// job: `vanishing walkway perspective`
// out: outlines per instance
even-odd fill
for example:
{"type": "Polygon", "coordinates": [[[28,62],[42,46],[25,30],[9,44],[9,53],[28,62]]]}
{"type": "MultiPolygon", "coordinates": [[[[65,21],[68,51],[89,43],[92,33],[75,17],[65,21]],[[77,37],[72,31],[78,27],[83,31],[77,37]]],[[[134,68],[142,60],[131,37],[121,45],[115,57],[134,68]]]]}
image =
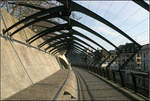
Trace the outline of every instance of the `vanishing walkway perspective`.
{"type": "MultiPolygon", "coordinates": [[[[0,76],[1,81],[0,85],[1,87],[1,91],[0,100],[65,100],[92,100],[90,101],[99,100],[137,100],[144,101],[149,99],[149,78],[149,72],[129,71],[125,69],[130,60],[134,61],[133,60],[142,48],[143,46],[141,45],[128,34],[112,23],[104,18],[85,7],[71,0],[56,0],[60,4],[49,7],[35,5],[31,3],[25,2],[20,2],[17,0],[4,2],[4,0],[0,9],[0,62],[1,72],[0,70],[1,78],[0,76]],[[103,34],[99,33],[78,20],[74,19],[71,15],[73,11],[79,12],[90,17],[112,29],[132,43],[128,46],[133,45],[134,49],[128,56],[124,61],[122,58],[123,63],[119,64],[118,68],[113,69],[112,66],[116,67],[115,63],[117,64],[119,57],[125,52],[112,42],[116,39],[111,40],[104,37],[103,34]],[[95,37],[105,42],[109,45],[115,49],[115,55],[101,43],[96,40],[92,37],[88,36],[88,34],[74,28],[72,27],[77,27],[86,31],[90,33],[95,37]],[[14,17],[22,11],[16,7],[20,7],[28,9],[29,15],[26,15],[18,19],[14,17]],[[138,85],[141,80],[144,87],[138,85]],[[15,12],[16,9],[18,12],[15,12]],[[96,48],[93,46],[96,45],[96,48]],[[12,7],[12,9],[8,10],[12,7]],[[101,50],[95,49],[97,48],[101,50]]],[[[133,0],[134,3],[148,12],[149,12],[149,5],[143,0],[133,0]]],[[[18,17],[22,15],[17,16],[18,17]]]]}
{"type": "Polygon", "coordinates": [[[128,96],[124,95],[124,94],[113,87],[112,86],[101,79],[93,75],[82,69],[75,67],[73,67],[73,69],[77,77],[78,87],[78,100],[93,100],[91,101],[96,100],[134,100],[132,99],[128,96]]]}

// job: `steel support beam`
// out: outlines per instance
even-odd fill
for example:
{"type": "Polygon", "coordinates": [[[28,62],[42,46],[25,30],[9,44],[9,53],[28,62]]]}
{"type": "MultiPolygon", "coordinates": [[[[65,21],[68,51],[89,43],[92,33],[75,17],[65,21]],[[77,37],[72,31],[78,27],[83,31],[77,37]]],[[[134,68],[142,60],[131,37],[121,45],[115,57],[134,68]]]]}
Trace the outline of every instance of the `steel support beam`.
{"type": "Polygon", "coordinates": [[[62,30],[68,29],[71,27],[67,24],[69,23],[65,24],[62,24],[55,26],[51,28],[49,28],[31,37],[31,38],[25,41],[29,42],[29,44],[30,44],[35,41],[41,37],[42,37],[50,33],[62,30]]]}
{"type": "Polygon", "coordinates": [[[148,4],[143,0],[131,0],[133,1],[137,4],[143,8],[148,11],[150,11],[150,7],[149,9],[150,5],[148,4]]]}
{"type": "MultiPolygon", "coordinates": [[[[124,32],[120,29],[114,25],[113,24],[102,17],[100,16],[88,9],[72,1],[71,5],[72,4],[71,8],[72,6],[71,10],[73,11],[77,11],[85,14],[103,23],[116,31],[128,39],[132,42],[134,43],[139,47],[140,47],[142,46],[138,43],[124,32]]],[[[60,2],[64,4],[64,1],[57,0],[60,2]]]]}
{"type": "Polygon", "coordinates": [[[60,7],[55,7],[47,9],[46,8],[43,12],[43,10],[27,17],[26,18],[21,20],[22,21],[19,21],[13,25],[9,27],[9,28],[4,31],[4,34],[13,28],[25,22],[27,23],[23,26],[19,28],[15,31],[13,33],[12,32],[10,36],[14,35],[14,34],[23,29],[33,24],[42,20],[48,19],[51,18],[65,16],[70,15],[66,13],[65,8],[64,6],[58,6],[60,7]],[[42,15],[46,15],[44,16],[43,16],[31,21],[30,20],[36,17],[41,16],[42,15]],[[28,24],[27,21],[30,21],[28,24]]]}
{"type": "MultiPolygon", "coordinates": [[[[117,49],[118,49],[115,45],[105,38],[96,32],[89,28],[76,21],[72,19],[71,20],[70,18],[71,22],[72,25],[80,27],[86,30],[87,30],[86,28],[88,28],[89,33],[90,32],[97,36],[98,37],[104,40],[113,46],[117,49]],[[93,33],[93,32],[94,32],[95,33],[93,33]]],[[[63,19],[67,21],[69,20],[63,17],[60,17],[63,19]]],[[[41,8],[44,9],[46,8],[41,8]]],[[[74,4],[74,3],[73,2],[73,4],[74,4]]],[[[80,6],[80,5],[79,4],[79,6],[80,6]]],[[[81,5],[81,7],[82,7],[82,6],[81,5]]],[[[88,9],[87,8],[87,10],[88,10],[88,9]]],[[[95,13],[94,12],[94,14],[95,14],[95,13]]],[[[97,16],[98,16],[98,15],[97,14],[97,16]]]]}

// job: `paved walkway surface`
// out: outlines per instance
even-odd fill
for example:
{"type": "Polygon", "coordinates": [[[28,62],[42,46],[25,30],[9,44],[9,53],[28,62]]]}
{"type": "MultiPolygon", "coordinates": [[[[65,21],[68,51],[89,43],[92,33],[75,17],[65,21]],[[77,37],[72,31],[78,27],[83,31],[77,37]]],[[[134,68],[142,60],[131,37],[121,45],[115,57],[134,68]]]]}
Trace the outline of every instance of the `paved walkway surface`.
{"type": "Polygon", "coordinates": [[[48,77],[43,80],[42,80],[37,83],[36,83],[29,87],[19,92],[5,100],[51,100],[55,97],[63,83],[67,76],[68,70],[60,70],[58,71],[54,74],[48,77]]]}
{"type": "Polygon", "coordinates": [[[77,77],[78,85],[79,83],[78,88],[79,92],[78,95],[78,99],[81,100],[131,100],[130,98],[124,95],[120,92],[111,86],[107,83],[91,74],[86,71],[85,70],[74,67],[73,68],[73,69],[77,77]]]}

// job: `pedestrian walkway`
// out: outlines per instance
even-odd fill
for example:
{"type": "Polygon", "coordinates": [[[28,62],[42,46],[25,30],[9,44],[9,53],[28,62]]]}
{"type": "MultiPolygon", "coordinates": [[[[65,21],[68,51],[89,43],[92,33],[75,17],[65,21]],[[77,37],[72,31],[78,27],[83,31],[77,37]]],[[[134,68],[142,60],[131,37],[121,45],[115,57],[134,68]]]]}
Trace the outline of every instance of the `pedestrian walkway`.
{"type": "Polygon", "coordinates": [[[67,71],[69,70],[60,70],[58,71],[54,74],[48,77],[43,80],[42,80],[37,83],[36,83],[29,87],[21,91],[6,99],[7,100],[52,100],[57,96],[58,96],[60,92],[60,88],[64,86],[64,80],[68,78],[67,76],[69,72],[67,71]]]}
{"type": "Polygon", "coordinates": [[[116,89],[111,86],[107,83],[91,74],[86,71],[82,69],[76,68],[73,67],[73,71],[74,70],[77,77],[78,83],[78,87],[79,91],[78,98],[80,100],[131,100],[130,98],[126,96],[122,93],[120,92],[116,89]]]}

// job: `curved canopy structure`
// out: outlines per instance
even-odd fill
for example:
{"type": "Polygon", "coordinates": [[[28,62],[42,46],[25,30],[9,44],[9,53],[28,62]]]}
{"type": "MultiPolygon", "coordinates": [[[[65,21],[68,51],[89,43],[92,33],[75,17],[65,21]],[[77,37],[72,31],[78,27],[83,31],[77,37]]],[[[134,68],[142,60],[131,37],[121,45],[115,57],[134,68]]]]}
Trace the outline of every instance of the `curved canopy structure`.
{"type": "MultiPolygon", "coordinates": [[[[26,23],[20,27],[12,32],[13,33],[7,34],[11,37],[16,34],[20,31],[27,27],[28,27],[34,24],[42,21],[55,26],[50,27],[44,26],[41,26],[45,29],[42,31],[37,33],[25,41],[29,44],[31,44],[41,38],[46,37],[47,37],[44,42],[40,43],[37,47],[42,49],[45,45],[49,45],[48,47],[44,48],[44,51],[47,51],[53,54],[55,54],[65,50],[66,52],[67,50],[66,54],[72,53],[73,51],[73,54],[77,53],[82,52],[88,55],[90,54],[94,55],[94,53],[98,50],[90,44],[91,43],[97,46],[102,50],[106,52],[107,54],[107,58],[106,56],[100,64],[100,66],[101,64],[107,61],[111,54],[110,51],[103,46],[103,44],[98,43],[98,42],[84,33],[77,30],[73,29],[73,27],[77,27],[85,30],[90,33],[94,36],[102,40],[116,49],[117,53],[117,54],[110,62],[107,67],[109,67],[119,56],[122,52],[119,47],[115,45],[112,41],[103,36],[103,33],[100,33],[91,28],[90,28],[84,24],[83,24],[78,21],[77,21],[70,17],[72,11],[73,12],[74,11],[82,13],[90,17],[114,30],[120,34],[120,35],[129,40],[137,47],[137,49],[132,56],[128,58],[120,68],[123,68],[132,57],[141,49],[142,45],[139,44],[139,43],[118,27],[112,23],[101,16],[86,8],[70,0],[66,0],[62,1],[63,0],[57,0],[63,5],[50,8],[46,9],[48,8],[37,7],[33,5],[22,3],[17,3],[18,4],[16,5],[27,7],[38,10],[39,11],[21,20],[8,28],[4,30],[4,34],[12,30],[16,27],[22,25],[20,24],[26,23]],[[57,21],[52,21],[51,19],[54,18],[58,18],[62,20],[68,22],[66,23],[61,23],[57,21]],[[53,37],[49,37],[46,36],[48,35],[56,33],[57,32],[61,34],[55,34],[55,36],[53,37]],[[83,38],[84,40],[80,39],[83,38]],[[91,42],[89,43],[87,41],[91,42]]],[[[136,3],[148,11],[149,11],[149,5],[142,0],[141,1],[137,0],[132,0],[136,3]]],[[[12,4],[16,4],[16,3],[10,3],[12,4]]]]}

